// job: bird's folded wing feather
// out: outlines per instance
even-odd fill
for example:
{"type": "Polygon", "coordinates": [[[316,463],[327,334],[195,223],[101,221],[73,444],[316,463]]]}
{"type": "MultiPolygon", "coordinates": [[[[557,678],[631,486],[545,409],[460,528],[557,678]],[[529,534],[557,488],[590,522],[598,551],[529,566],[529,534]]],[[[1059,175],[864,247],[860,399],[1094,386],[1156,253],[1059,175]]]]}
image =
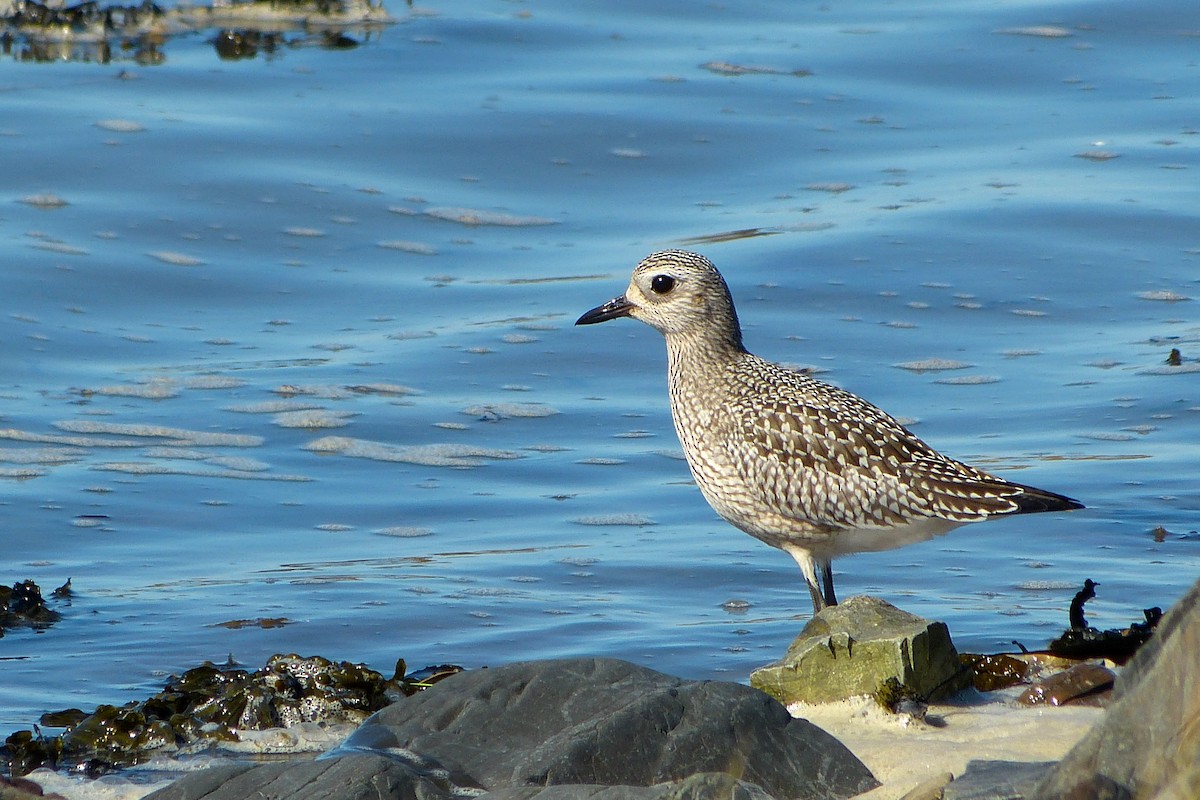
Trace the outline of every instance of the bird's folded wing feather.
{"type": "Polygon", "coordinates": [[[938,517],[958,522],[979,520],[993,514],[1014,512],[1016,505],[1011,498],[1022,488],[939,454],[880,409],[850,393],[789,371],[787,381],[771,380],[772,390],[766,403],[760,391],[727,405],[736,417],[726,447],[745,484],[760,492],[762,500],[791,518],[829,527],[890,527],[916,518],[938,517]]]}

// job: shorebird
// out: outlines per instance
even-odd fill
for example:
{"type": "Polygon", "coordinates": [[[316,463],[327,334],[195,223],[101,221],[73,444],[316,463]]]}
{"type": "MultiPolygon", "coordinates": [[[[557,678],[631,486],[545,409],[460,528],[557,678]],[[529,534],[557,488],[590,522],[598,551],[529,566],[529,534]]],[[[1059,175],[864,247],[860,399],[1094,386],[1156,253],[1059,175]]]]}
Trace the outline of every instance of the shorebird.
{"type": "Polygon", "coordinates": [[[733,300],[723,277],[706,257],[689,251],[668,250],[652,254],[636,265],[627,292],[581,315],[578,326],[631,316],[660,331],[666,338],[670,403],[674,425],[694,480],[707,501],[721,517],[750,535],[791,555],[801,568],[816,612],[836,604],[831,559],[852,553],[887,550],[942,534],[960,525],[999,516],[1084,508],[1077,500],[998,477],[937,452],[885,412],[855,394],[755,356],[745,349],[733,300]]]}

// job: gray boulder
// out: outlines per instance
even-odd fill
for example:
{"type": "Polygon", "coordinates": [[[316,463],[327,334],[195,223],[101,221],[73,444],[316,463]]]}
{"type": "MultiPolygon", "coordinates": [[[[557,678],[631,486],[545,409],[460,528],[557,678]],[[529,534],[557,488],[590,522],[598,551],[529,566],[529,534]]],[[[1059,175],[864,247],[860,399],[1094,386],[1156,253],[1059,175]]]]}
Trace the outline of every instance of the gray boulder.
{"type": "Polygon", "coordinates": [[[399,761],[381,755],[353,754],[341,758],[310,761],[223,765],[196,772],[146,796],[145,800],[243,800],[250,798],[261,800],[378,800],[382,798],[397,800],[447,800],[449,794],[445,787],[415,772],[399,761]]]}
{"type": "Polygon", "coordinates": [[[497,790],[482,796],[489,800],[771,800],[770,796],[758,786],[741,781],[725,773],[698,773],[678,782],[659,784],[650,787],[626,786],[570,785],[566,784],[541,787],[523,787],[497,790]]]}
{"type": "Polygon", "coordinates": [[[944,787],[940,800],[1020,800],[1030,796],[1038,784],[1054,766],[1054,762],[1022,762],[973,760],[968,763],[965,771],[944,787]]]}
{"type": "Polygon", "coordinates": [[[565,784],[627,785],[646,786],[684,779],[696,773],[725,773],[754,784],[776,798],[829,798],[851,796],[878,785],[866,767],[833,737],[805,720],[793,719],[779,702],[749,687],[727,682],[683,680],[623,661],[597,658],[531,662],[463,673],[373,715],[343,745],[377,752],[400,747],[433,759],[450,770],[471,776],[487,789],[565,784]]]}
{"type": "Polygon", "coordinates": [[[879,785],[866,767],[833,737],[806,721],[794,719],[775,700],[749,687],[733,683],[684,680],[614,659],[574,659],[523,663],[462,673],[374,714],[334,752],[317,761],[214,768],[194,773],[148,796],[146,800],[338,800],[369,797],[408,800],[443,800],[486,791],[489,800],[714,800],[830,800],[856,795],[879,785]]]}
{"type": "Polygon", "coordinates": [[[750,684],[783,702],[824,703],[877,692],[891,680],[920,700],[939,700],[969,686],[972,674],[962,666],[945,623],[927,621],[877,598],[858,596],[822,610],[809,621],[780,661],[752,672],[750,684]]]}

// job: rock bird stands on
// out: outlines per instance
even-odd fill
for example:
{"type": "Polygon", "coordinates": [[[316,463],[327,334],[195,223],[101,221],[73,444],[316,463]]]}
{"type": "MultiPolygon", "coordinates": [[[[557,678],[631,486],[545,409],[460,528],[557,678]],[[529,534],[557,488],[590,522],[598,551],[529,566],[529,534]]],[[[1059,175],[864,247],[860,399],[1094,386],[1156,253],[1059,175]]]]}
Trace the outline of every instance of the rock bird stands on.
{"type": "Polygon", "coordinates": [[[933,537],[966,523],[1012,514],[1079,509],[1084,506],[1073,499],[999,478],[938,453],[881,410],[853,394],[747,353],[731,296],[723,277],[705,257],[691,252],[670,250],[649,255],[635,269],[627,292],[582,315],[576,324],[591,324],[628,316],[649,324],[666,336],[670,401],[675,427],[696,484],[716,512],[741,530],[792,555],[802,569],[816,612],[836,602],[830,565],[833,558],[851,553],[885,550],[933,537]]]}

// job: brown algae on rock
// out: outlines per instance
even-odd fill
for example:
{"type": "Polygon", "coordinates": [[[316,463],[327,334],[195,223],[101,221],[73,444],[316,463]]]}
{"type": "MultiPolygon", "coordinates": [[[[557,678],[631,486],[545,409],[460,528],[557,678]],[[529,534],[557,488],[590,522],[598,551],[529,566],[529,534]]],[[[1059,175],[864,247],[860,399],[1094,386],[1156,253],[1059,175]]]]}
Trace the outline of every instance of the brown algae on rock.
{"type": "Polygon", "coordinates": [[[397,660],[396,671],[391,679],[361,664],[280,653],[269,659],[263,668],[252,672],[230,663],[218,665],[208,662],[169,679],[163,690],[146,700],[121,706],[101,705],[89,714],[75,708],[43,715],[40,724],[67,729],[59,736],[45,736],[39,729],[18,731],[7,737],[0,754],[11,774],[18,777],[38,768],[76,767],[95,775],[148,760],[154,753],[175,751],[196,752],[241,741],[248,732],[293,727],[310,722],[318,725],[357,724],[400,697],[410,696],[463,668],[444,664],[408,674],[404,659],[397,660]]]}

